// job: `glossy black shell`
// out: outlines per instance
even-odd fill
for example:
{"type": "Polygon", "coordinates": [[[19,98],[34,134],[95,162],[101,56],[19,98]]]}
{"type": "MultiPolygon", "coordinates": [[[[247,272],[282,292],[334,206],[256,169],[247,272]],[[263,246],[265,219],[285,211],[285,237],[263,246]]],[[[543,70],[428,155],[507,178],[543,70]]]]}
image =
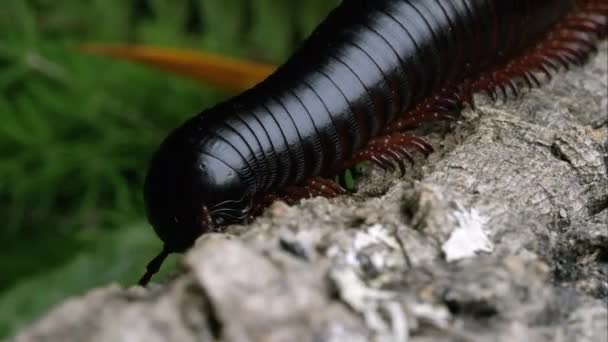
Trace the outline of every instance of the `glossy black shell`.
{"type": "Polygon", "coordinates": [[[330,176],[372,137],[379,135],[390,121],[447,82],[459,83],[464,78],[502,63],[532,44],[575,4],[573,0],[347,0],[334,10],[295,54],[269,78],[257,86],[190,119],[168,137],[153,158],[145,185],[145,197],[147,214],[152,225],[171,250],[184,250],[201,234],[210,229],[246,220],[253,205],[266,193],[292,185],[314,176],[330,176]],[[214,224],[206,226],[200,224],[202,207],[209,209],[214,224]]]}

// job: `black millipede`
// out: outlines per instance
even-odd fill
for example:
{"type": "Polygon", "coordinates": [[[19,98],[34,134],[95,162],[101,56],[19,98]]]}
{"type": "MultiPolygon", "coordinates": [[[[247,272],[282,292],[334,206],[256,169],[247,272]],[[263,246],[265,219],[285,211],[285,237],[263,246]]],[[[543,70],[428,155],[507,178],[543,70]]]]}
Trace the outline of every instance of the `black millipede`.
{"type": "Polygon", "coordinates": [[[473,106],[472,94],[483,91],[493,98],[520,92],[523,87],[535,87],[558,70],[584,63],[608,32],[608,0],[344,0],[313,32],[283,65],[256,86],[191,118],[168,135],[152,158],[144,186],[144,195],[147,218],[165,244],[162,253],[151,261],[139,284],[146,285],[169,252],[185,252],[200,235],[232,224],[248,222],[274,200],[281,199],[291,203],[304,197],[341,195],[345,191],[331,179],[336,174],[360,162],[369,161],[386,168],[399,168],[403,173],[407,163],[414,163],[414,153],[430,154],[434,149],[423,138],[407,133],[419,125],[457,118],[465,105],[473,106]]]}

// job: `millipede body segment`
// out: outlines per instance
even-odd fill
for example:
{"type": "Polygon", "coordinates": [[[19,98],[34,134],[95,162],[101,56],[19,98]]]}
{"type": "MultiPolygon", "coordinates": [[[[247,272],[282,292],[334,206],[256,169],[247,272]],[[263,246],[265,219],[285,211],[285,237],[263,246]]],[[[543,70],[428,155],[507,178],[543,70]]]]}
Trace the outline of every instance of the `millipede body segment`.
{"type": "Polygon", "coordinates": [[[495,97],[519,92],[521,86],[536,87],[556,70],[584,63],[608,30],[608,0],[344,0],[318,27],[289,60],[263,82],[239,95],[202,112],[173,131],[161,145],[151,162],[144,189],[147,217],[165,244],[164,252],[151,262],[141,284],[146,284],[168,253],[184,251],[203,233],[220,229],[229,224],[246,222],[275,199],[293,200],[311,196],[336,196],[344,191],[329,178],[358,162],[371,161],[385,168],[398,167],[404,170],[406,162],[413,162],[413,152],[432,153],[432,147],[422,138],[406,133],[420,124],[456,118],[465,104],[473,105],[472,94],[481,91],[495,97]]]}

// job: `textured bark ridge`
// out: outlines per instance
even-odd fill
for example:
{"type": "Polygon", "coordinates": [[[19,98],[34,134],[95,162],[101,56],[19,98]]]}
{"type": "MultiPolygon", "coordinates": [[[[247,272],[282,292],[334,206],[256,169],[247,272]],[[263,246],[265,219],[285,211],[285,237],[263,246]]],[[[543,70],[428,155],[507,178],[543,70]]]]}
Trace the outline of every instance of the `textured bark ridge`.
{"type": "Polygon", "coordinates": [[[224,234],[210,234],[202,237],[184,259],[182,272],[166,283],[145,289],[113,286],[92,290],[84,296],[66,301],[16,337],[16,341],[396,341],[606,341],[608,337],[608,275],[607,78],[608,50],[605,44],[587,67],[559,75],[548,85],[527,94],[521,99],[498,105],[478,96],[478,110],[466,112],[462,120],[450,129],[431,134],[431,139],[439,151],[401,179],[373,168],[363,177],[358,194],[330,200],[316,198],[292,207],[277,202],[252,225],[232,227],[224,234]]]}

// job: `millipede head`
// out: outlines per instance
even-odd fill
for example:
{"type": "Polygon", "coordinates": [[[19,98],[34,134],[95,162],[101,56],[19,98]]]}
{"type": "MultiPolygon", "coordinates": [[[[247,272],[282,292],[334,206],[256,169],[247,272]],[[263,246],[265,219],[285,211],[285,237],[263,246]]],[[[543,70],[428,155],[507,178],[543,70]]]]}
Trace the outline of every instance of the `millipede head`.
{"type": "Polygon", "coordinates": [[[240,175],[226,163],[193,143],[197,137],[192,135],[196,130],[189,129],[190,121],[175,131],[163,142],[151,161],[144,185],[144,199],[147,218],[157,234],[164,243],[163,251],[149,263],[147,271],[139,284],[146,284],[152,275],[157,272],[163,260],[170,252],[183,252],[193,245],[196,239],[203,234],[233,223],[238,223],[247,218],[251,204],[249,200],[247,183],[243,182],[240,175]]]}

